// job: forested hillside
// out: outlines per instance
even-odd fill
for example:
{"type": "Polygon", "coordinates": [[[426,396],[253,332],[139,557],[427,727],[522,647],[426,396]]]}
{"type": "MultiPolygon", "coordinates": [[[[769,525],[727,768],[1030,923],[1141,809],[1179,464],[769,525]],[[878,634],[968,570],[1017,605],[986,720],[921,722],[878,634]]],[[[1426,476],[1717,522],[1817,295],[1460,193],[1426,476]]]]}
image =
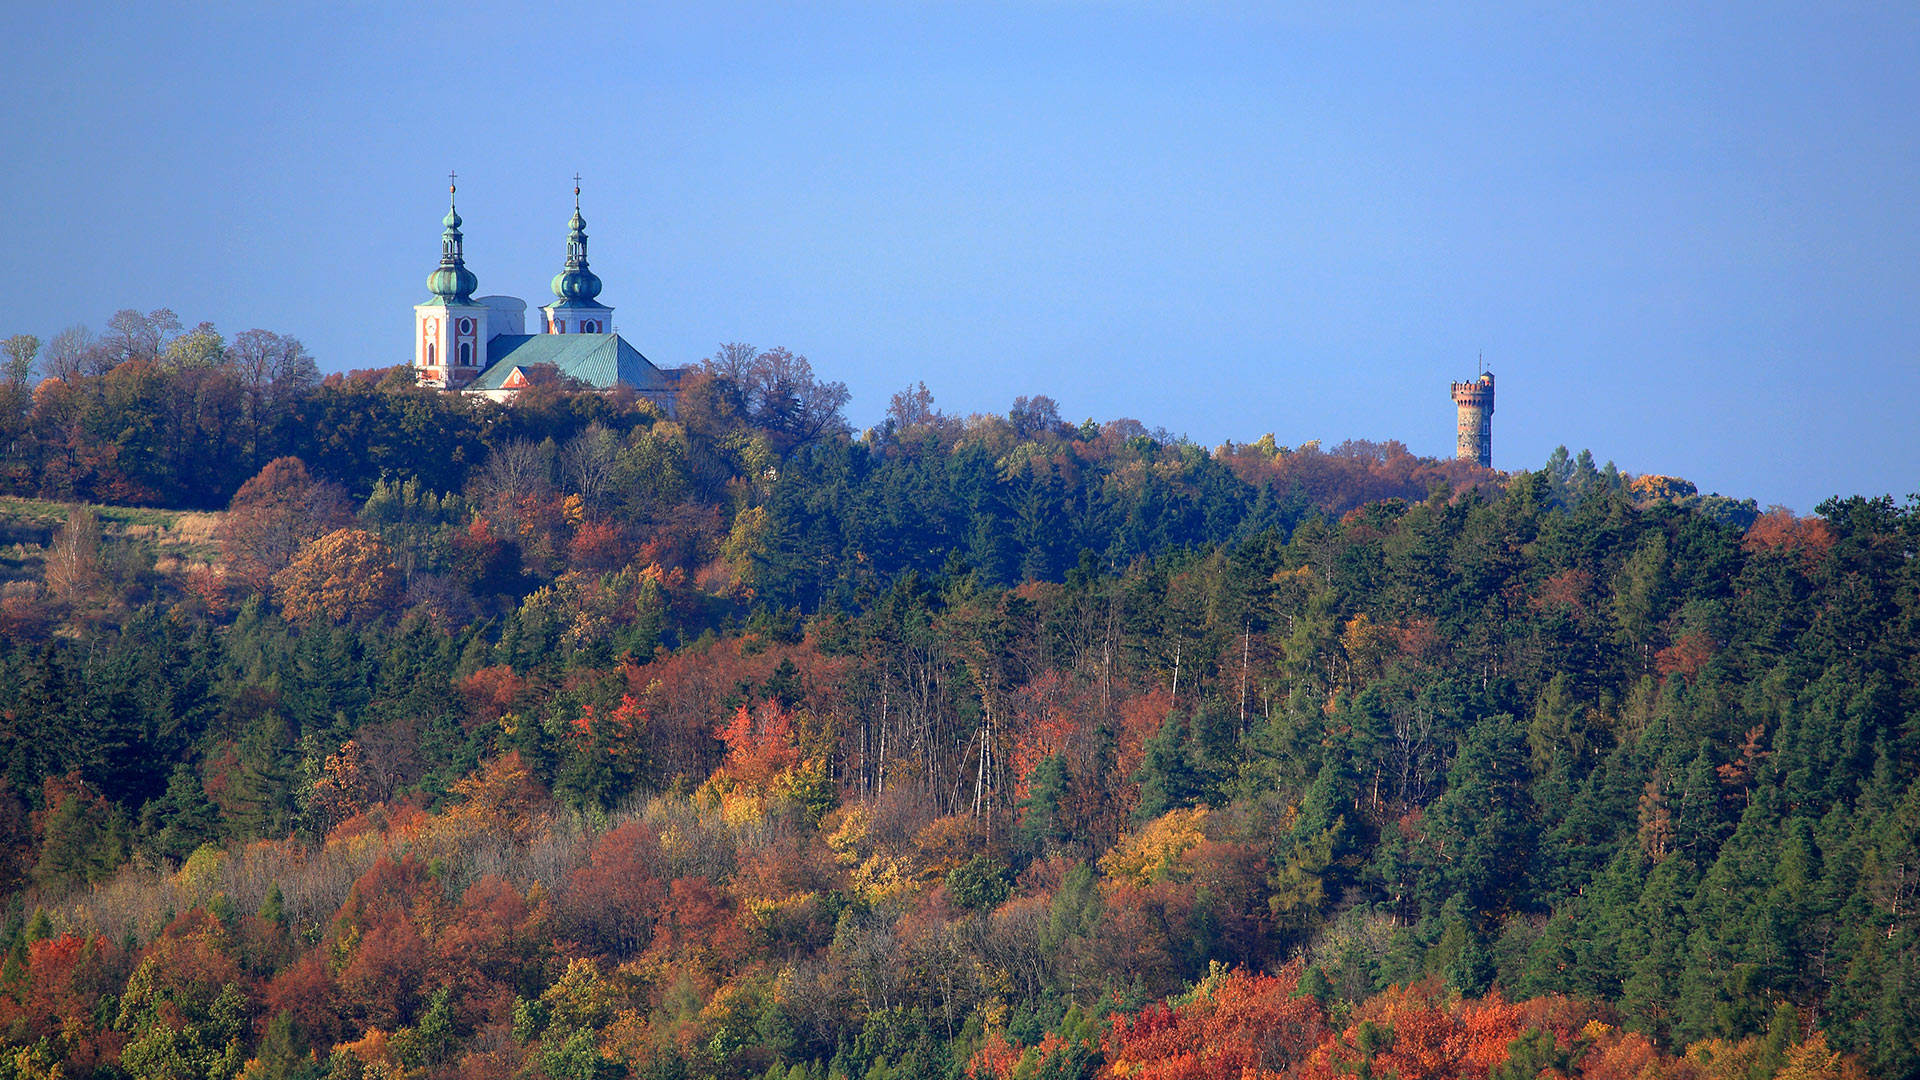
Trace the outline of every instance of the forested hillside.
{"type": "Polygon", "coordinates": [[[320,378],[291,339],[188,332],[128,312],[119,336],[11,367],[0,391],[0,807],[0,1077],[603,1078],[1473,1077],[1738,1078],[1920,1075],[1920,504],[1844,496],[1802,519],[1559,453],[1539,470],[1504,474],[1412,456],[1397,444],[1199,446],[1132,421],[1068,423],[1047,397],[1019,398],[1006,416],[944,416],[921,386],[900,393],[881,427],[855,435],[840,416],[846,393],[789,352],[729,346],[686,377],[678,415],[549,381],[511,408],[412,388],[404,370],[320,378]]]}

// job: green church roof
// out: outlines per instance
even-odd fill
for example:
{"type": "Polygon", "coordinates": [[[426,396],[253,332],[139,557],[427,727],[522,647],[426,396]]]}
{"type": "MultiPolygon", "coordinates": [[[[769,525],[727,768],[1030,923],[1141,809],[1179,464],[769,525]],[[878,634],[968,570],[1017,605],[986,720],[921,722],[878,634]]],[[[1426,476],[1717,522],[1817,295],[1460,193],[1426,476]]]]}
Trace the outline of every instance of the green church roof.
{"type": "Polygon", "coordinates": [[[576,206],[569,223],[569,233],[563,270],[553,278],[550,286],[556,302],[548,306],[567,308],[579,307],[592,308],[602,307],[595,299],[602,290],[602,281],[589,269],[587,253],[588,238],[585,229],[585,224],[578,205],[579,190],[576,180],[575,194],[576,206]]]}
{"type": "Polygon", "coordinates": [[[443,251],[440,266],[429,276],[428,285],[432,297],[422,305],[447,306],[469,305],[473,302],[471,294],[478,286],[477,277],[465,266],[463,256],[463,236],[460,230],[462,221],[452,203],[454,189],[450,182],[450,205],[448,213],[443,219],[443,251]]]}
{"type": "Polygon", "coordinates": [[[677,387],[677,378],[659,369],[617,334],[586,334],[500,335],[489,343],[490,366],[466,387],[472,390],[502,390],[514,370],[542,364],[554,365],[560,372],[597,389],[610,389],[621,383],[640,391],[667,391],[677,387]]]}

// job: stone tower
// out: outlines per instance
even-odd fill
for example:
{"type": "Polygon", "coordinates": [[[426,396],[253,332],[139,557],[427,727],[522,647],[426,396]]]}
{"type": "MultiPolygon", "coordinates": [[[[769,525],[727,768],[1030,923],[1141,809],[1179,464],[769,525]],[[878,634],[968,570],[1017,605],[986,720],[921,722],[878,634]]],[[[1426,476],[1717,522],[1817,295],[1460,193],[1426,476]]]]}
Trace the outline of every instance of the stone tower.
{"type": "Polygon", "coordinates": [[[1486,371],[1474,382],[1456,382],[1452,384],[1452,398],[1457,407],[1457,458],[1491,468],[1492,418],[1495,404],[1494,375],[1486,371]]]}

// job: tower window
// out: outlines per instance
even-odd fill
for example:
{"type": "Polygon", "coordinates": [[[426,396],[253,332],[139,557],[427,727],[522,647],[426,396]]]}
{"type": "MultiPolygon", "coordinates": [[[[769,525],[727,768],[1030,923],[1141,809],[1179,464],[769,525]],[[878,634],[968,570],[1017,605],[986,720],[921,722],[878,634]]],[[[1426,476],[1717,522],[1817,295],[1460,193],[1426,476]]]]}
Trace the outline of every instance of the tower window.
{"type": "Polygon", "coordinates": [[[467,318],[462,318],[459,323],[459,332],[463,335],[467,335],[473,333],[473,323],[471,319],[467,318]]]}
{"type": "Polygon", "coordinates": [[[461,342],[459,348],[460,363],[464,366],[470,366],[472,363],[472,344],[469,342],[461,342]]]}
{"type": "Polygon", "coordinates": [[[437,347],[434,342],[429,341],[426,346],[426,366],[434,366],[437,362],[437,347]]]}

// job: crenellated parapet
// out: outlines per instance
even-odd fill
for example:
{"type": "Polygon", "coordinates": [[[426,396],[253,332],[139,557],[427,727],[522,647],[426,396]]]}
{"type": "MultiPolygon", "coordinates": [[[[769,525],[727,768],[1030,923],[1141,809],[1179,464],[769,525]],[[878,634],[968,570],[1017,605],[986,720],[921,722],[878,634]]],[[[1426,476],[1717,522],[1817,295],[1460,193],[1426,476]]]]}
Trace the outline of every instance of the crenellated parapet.
{"type": "Polygon", "coordinates": [[[1455,382],[1451,384],[1451,395],[1457,409],[1457,458],[1491,468],[1492,418],[1495,402],[1494,375],[1488,371],[1472,382],[1455,382]]]}

